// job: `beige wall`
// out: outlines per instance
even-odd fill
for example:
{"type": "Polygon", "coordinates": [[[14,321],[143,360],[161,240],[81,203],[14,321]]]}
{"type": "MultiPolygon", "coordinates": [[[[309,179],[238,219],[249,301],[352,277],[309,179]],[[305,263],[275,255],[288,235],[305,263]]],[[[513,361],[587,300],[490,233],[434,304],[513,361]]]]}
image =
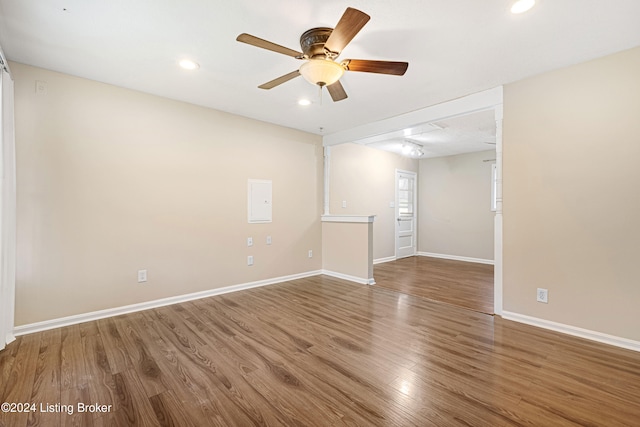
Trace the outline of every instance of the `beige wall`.
{"type": "Polygon", "coordinates": [[[494,256],[494,213],[491,208],[491,162],[482,162],[488,159],[495,159],[495,150],[482,152],[419,160],[419,211],[419,251],[438,254],[492,260],[494,256]]]}
{"type": "Polygon", "coordinates": [[[372,247],[373,228],[371,223],[324,222],[322,226],[323,256],[323,269],[329,272],[351,276],[362,280],[366,282],[373,278],[372,247]]]}
{"type": "Polygon", "coordinates": [[[18,64],[10,64],[15,77],[18,204],[18,247],[16,325],[24,324],[194,292],[321,269],[322,139],[313,135],[204,108],[18,64]],[[247,224],[247,179],[273,179],[273,224],[247,224]],[[35,95],[35,80],[48,82],[48,94],[35,95]],[[138,269],[148,269],[148,283],[137,284],[138,269]],[[255,266],[247,267],[247,255],[255,256],[255,266]],[[247,249],[246,238],[252,235],[255,247],[247,249]],[[271,247],[264,244],[267,234],[274,238],[271,247]],[[306,256],[311,248],[314,258],[306,256]]]}
{"type": "Polygon", "coordinates": [[[504,97],[504,309],[510,311],[640,341],[640,284],[638,264],[640,247],[640,47],[614,55],[548,73],[505,86],[504,97]],[[536,287],[549,288],[549,304],[536,303],[536,287]]]}
{"type": "Polygon", "coordinates": [[[376,215],[373,230],[373,260],[395,256],[395,209],[389,207],[389,203],[395,201],[395,170],[399,169],[418,172],[418,161],[380,150],[367,147],[359,144],[348,143],[331,147],[330,196],[330,208],[331,214],[338,215],[344,214],[353,215],[376,215]],[[342,201],[347,201],[347,208],[342,208],[342,201]]]}

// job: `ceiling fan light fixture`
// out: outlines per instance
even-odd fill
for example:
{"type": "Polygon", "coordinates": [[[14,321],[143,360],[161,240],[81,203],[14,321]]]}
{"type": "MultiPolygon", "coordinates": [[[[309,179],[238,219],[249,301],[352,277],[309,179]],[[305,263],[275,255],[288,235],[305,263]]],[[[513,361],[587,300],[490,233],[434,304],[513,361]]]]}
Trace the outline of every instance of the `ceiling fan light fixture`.
{"type": "Polygon", "coordinates": [[[511,9],[511,13],[516,14],[524,13],[525,12],[531,9],[535,4],[535,0],[518,0],[512,5],[511,9]]]}
{"type": "Polygon", "coordinates": [[[300,74],[309,82],[315,85],[324,86],[328,86],[338,81],[344,73],[344,68],[339,64],[331,60],[323,59],[310,59],[301,66],[299,70],[300,74]]]}

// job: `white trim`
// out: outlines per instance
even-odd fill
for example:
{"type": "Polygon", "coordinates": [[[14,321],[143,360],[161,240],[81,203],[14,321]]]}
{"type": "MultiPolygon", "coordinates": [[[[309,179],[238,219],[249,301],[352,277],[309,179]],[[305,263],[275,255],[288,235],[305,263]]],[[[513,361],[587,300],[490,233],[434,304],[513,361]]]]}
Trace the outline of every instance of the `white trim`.
{"type": "Polygon", "coordinates": [[[16,335],[12,332],[10,332],[6,334],[6,345],[7,345],[16,340],[16,335]]]}
{"type": "Polygon", "coordinates": [[[323,158],[324,162],[324,170],[323,193],[323,209],[324,215],[330,215],[330,173],[331,169],[330,165],[331,161],[331,147],[324,147],[324,154],[323,158]]]}
{"type": "Polygon", "coordinates": [[[603,333],[547,320],[507,311],[503,311],[502,316],[503,319],[509,320],[534,326],[582,338],[631,350],[640,352],[640,341],[636,341],[603,333]]]}
{"type": "Polygon", "coordinates": [[[503,307],[503,214],[497,212],[494,218],[494,292],[494,314],[501,315],[503,307]]]}
{"type": "Polygon", "coordinates": [[[476,258],[470,257],[466,257],[453,255],[432,253],[426,252],[418,252],[417,255],[420,256],[436,258],[454,260],[467,262],[484,264],[493,265],[495,264],[494,260],[476,258]]]}
{"type": "Polygon", "coordinates": [[[270,285],[323,274],[320,270],[307,272],[274,278],[219,288],[171,297],[140,303],[75,315],[29,324],[18,326],[14,328],[14,334],[18,336],[57,328],[115,316],[184,302],[259,287],[270,285]]]}
{"type": "Polygon", "coordinates": [[[391,256],[389,257],[381,258],[373,260],[373,264],[379,264],[389,262],[396,261],[396,257],[395,256],[391,256]]]}
{"type": "Polygon", "coordinates": [[[494,219],[494,258],[495,262],[494,267],[494,313],[501,316],[503,308],[503,104],[495,106],[494,112],[494,116],[496,123],[496,174],[495,197],[496,207],[494,219]]]}
{"type": "Polygon", "coordinates": [[[11,71],[9,67],[8,61],[1,47],[0,48],[0,72],[3,68],[6,71],[12,81],[14,80],[11,71]]]}
{"type": "Polygon", "coordinates": [[[321,215],[321,222],[335,222],[358,223],[373,223],[375,220],[375,215],[321,215]]]}
{"type": "Polygon", "coordinates": [[[14,328],[16,263],[16,183],[15,146],[14,95],[14,83],[8,71],[0,70],[0,208],[0,350],[5,348],[5,345],[11,343],[15,338],[12,332],[14,328]]]}
{"type": "Polygon", "coordinates": [[[322,270],[322,274],[336,278],[345,280],[365,285],[375,285],[375,281],[373,278],[369,279],[362,278],[341,273],[335,272],[328,270],[322,270]]]}
{"type": "Polygon", "coordinates": [[[497,168],[496,163],[491,163],[491,191],[490,208],[491,212],[496,212],[497,208],[497,204],[496,200],[497,194],[496,188],[497,182],[497,168]]]}

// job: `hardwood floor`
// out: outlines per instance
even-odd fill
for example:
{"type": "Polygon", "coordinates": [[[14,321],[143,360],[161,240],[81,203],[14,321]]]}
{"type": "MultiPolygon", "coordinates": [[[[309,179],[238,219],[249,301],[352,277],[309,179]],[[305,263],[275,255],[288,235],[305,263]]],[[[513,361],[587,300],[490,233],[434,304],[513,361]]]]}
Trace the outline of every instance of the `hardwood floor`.
{"type": "Polygon", "coordinates": [[[374,276],[377,286],[428,299],[454,305],[488,314],[494,314],[494,270],[492,265],[481,264],[419,256],[414,256],[380,264],[374,265],[374,276]]]}
{"type": "Polygon", "coordinates": [[[318,276],[19,337],[0,354],[0,402],[28,403],[38,405],[36,412],[0,413],[1,426],[147,426],[249,426],[253,425],[320,426],[493,426],[532,425],[633,426],[640,420],[640,353],[615,348],[374,286],[359,285],[323,276],[318,276]],[[78,412],[78,403],[103,405],[107,412],[78,412]],[[53,410],[42,413],[40,404],[53,410]]]}

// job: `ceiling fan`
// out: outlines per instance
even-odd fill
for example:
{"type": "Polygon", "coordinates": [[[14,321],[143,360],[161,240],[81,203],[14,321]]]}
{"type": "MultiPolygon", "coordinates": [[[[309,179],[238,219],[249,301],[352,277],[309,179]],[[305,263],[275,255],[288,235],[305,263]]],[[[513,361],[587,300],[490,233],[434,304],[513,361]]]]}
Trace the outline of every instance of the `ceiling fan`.
{"type": "Polygon", "coordinates": [[[354,8],[347,8],[343,15],[334,29],[325,27],[313,28],[306,31],[300,37],[301,52],[291,49],[245,33],[239,35],[235,40],[296,58],[305,61],[299,69],[258,86],[262,89],[271,89],[301,75],[309,82],[320,87],[326,86],[333,101],[339,101],[347,98],[347,94],[339,80],[345,71],[365,72],[403,76],[408,66],[407,62],[348,59],[339,62],[335,62],[341,52],[369,20],[370,16],[354,8]]]}

